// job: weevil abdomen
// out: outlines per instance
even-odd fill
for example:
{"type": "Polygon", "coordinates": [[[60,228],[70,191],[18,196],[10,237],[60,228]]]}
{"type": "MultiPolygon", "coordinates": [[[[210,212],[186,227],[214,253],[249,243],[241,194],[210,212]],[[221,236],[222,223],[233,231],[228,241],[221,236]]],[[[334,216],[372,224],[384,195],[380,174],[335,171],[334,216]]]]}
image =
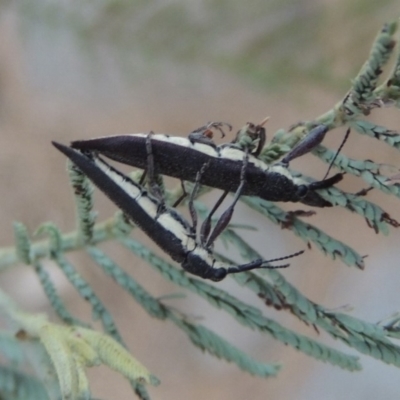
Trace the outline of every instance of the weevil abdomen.
{"type": "Polygon", "coordinates": [[[53,142],[54,146],[63,153],[116,205],[158,245],[176,261],[182,263],[186,258],[187,248],[195,248],[195,242],[188,236],[190,231],[190,226],[182,223],[182,219],[177,220],[174,217],[175,210],[172,214],[167,210],[160,210],[161,204],[154,198],[149,196],[143,188],[127,177],[97,158],[90,158],[68,147],[53,142]],[[194,243],[188,243],[191,239],[194,243]]]}

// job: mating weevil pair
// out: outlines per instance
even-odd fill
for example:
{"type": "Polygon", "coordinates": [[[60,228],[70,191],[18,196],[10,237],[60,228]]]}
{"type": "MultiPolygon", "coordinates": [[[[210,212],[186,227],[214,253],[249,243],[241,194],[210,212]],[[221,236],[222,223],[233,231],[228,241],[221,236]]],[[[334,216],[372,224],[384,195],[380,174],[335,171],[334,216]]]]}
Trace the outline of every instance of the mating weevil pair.
{"type": "MultiPolygon", "coordinates": [[[[303,251],[269,261],[257,260],[237,266],[231,266],[215,259],[212,252],[212,244],[229,223],[235,206],[241,194],[254,195],[274,201],[298,201],[320,207],[330,205],[314,191],[319,188],[330,187],[342,178],[339,174],[329,179],[309,184],[298,183],[284,165],[268,166],[259,160],[246,149],[239,149],[233,144],[217,146],[211,141],[209,127],[220,128],[221,124],[211,124],[193,132],[188,139],[163,135],[147,134],[125,135],[73,142],[71,148],[59,144],[53,143],[64,154],[135,223],[158,245],[187,271],[202,278],[219,281],[229,274],[264,268],[283,268],[289,264],[272,266],[267,263],[291,258],[303,253],[303,251]],[[154,173],[160,173],[195,182],[189,203],[189,208],[192,219],[192,226],[179,214],[177,210],[166,205],[154,182],[154,173]],[[224,193],[202,225],[199,241],[196,237],[197,216],[193,204],[196,192],[200,184],[224,189],[224,193]],[[118,171],[97,156],[97,152],[112,159],[148,170],[150,194],[140,185],[118,171]],[[234,200],[228,209],[223,213],[211,232],[211,216],[216,210],[229,191],[235,192],[234,200]]],[[[265,140],[265,129],[260,125],[252,127],[261,135],[252,154],[257,154],[265,140]]],[[[285,161],[288,162],[304,150],[300,148],[294,157],[287,156],[285,161]]]]}
{"type": "MultiPolygon", "coordinates": [[[[228,224],[233,213],[234,206],[239,198],[243,185],[237,189],[234,201],[221,217],[211,234],[203,235],[200,243],[196,238],[196,221],[193,204],[194,194],[199,184],[201,174],[207,168],[207,164],[199,171],[189,204],[194,225],[190,225],[175,209],[165,204],[163,199],[158,198],[157,193],[149,194],[146,189],[112,167],[94,154],[84,154],[68,147],[53,142],[55,147],[62,152],[102,191],[136,224],[161,248],[183,267],[187,271],[202,278],[220,281],[228,274],[263,268],[283,268],[289,265],[271,266],[267,263],[283,260],[296,256],[304,252],[301,251],[291,255],[267,261],[257,260],[235,267],[219,261],[213,256],[211,248],[215,240],[228,224]]],[[[211,221],[207,219],[203,225],[202,232],[211,231],[207,226],[211,221]]]]}

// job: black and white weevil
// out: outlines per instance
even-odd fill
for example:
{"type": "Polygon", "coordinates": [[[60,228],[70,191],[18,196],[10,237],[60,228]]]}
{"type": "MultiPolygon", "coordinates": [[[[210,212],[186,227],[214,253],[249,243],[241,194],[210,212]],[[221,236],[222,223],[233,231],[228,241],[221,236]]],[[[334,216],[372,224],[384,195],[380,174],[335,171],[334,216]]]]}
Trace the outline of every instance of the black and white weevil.
{"type": "MultiPolygon", "coordinates": [[[[97,152],[113,160],[142,169],[146,169],[148,156],[149,140],[153,151],[155,173],[174,177],[184,181],[194,182],[198,172],[206,162],[210,165],[201,176],[201,184],[222,190],[226,192],[236,192],[241,182],[240,178],[244,156],[244,151],[233,143],[216,145],[207,134],[210,124],[191,133],[188,138],[171,136],[164,134],[144,133],[110,136],[72,142],[71,147],[84,151],[97,152]]],[[[293,176],[287,167],[289,161],[311,150],[309,139],[298,146],[283,159],[283,163],[268,165],[256,157],[261,148],[257,146],[253,153],[249,155],[242,195],[256,196],[266,200],[278,202],[297,202],[316,207],[326,207],[332,205],[319,195],[316,190],[330,187],[342,179],[342,174],[337,174],[327,179],[310,183],[293,176]]],[[[260,143],[264,145],[265,135],[265,129],[260,125],[254,125],[256,133],[260,134],[260,143]]],[[[321,138],[321,127],[320,129],[318,137],[321,138]]]]}
{"type": "MultiPolygon", "coordinates": [[[[163,250],[182,266],[184,270],[192,274],[215,281],[220,281],[229,274],[257,269],[286,268],[288,264],[275,266],[267,265],[271,262],[283,260],[294,257],[303,253],[303,251],[298,252],[291,255],[267,261],[259,259],[237,266],[232,266],[216,259],[212,252],[213,242],[229,223],[235,205],[238,200],[244,185],[244,172],[246,168],[246,162],[242,164],[242,181],[237,190],[233,203],[222,215],[211,234],[204,235],[200,242],[196,237],[196,228],[197,220],[194,216],[194,209],[193,205],[194,193],[192,193],[189,205],[194,225],[189,224],[177,210],[166,205],[164,201],[156,196],[148,193],[146,189],[123,174],[92,153],[83,153],[63,145],[53,142],[54,146],[68,157],[93,183],[163,250]]],[[[198,172],[194,192],[199,184],[202,174],[210,167],[205,163],[198,172]]],[[[209,228],[202,228],[202,232],[208,232],[209,228]]],[[[209,224],[208,218],[203,224],[209,224]]]]}

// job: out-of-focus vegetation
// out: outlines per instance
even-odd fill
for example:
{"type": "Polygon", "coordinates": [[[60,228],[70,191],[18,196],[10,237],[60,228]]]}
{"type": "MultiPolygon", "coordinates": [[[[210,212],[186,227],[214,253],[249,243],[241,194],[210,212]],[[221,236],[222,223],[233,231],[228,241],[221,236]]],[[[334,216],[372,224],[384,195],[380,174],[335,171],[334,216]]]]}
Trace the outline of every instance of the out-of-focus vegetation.
{"type": "Polygon", "coordinates": [[[245,3],[238,1],[90,1],[56,2],[40,0],[36,2],[20,1],[17,7],[26,41],[37,33],[50,42],[59,40],[64,35],[70,35],[79,47],[83,63],[97,62],[106,53],[115,67],[124,71],[127,82],[138,70],[149,74],[160,73],[172,65],[190,66],[196,74],[196,66],[209,66],[237,74],[242,79],[248,79],[257,87],[284,89],[301,79],[304,84],[315,83],[322,84],[338,89],[346,89],[350,70],[357,71],[354,61],[362,61],[375,28],[396,8],[396,2],[392,0],[377,2],[360,0],[356,1],[276,1],[266,2],[253,0],[245,3]]]}

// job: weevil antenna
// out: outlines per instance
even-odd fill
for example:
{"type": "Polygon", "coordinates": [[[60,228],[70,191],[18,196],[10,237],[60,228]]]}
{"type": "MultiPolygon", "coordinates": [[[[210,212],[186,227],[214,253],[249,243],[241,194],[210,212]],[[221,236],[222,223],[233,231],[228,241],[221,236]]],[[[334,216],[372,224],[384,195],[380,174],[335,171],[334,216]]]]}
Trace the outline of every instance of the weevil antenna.
{"type": "Polygon", "coordinates": [[[264,260],[260,259],[252,261],[248,263],[240,265],[236,267],[231,267],[227,269],[227,274],[229,274],[241,272],[248,271],[256,269],[274,269],[287,268],[291,264],[285,264],[273,266],[269,265],[264,265],[276,261],[280,261],[298,256],[304,253],[304,250],[299,251],[290,255],[274,259],[268,260],[264,260]]]}
{"type": "Polygon", "coordinates": [[[252,262],[247,264],[240,265],[236,267],[231,267],[226,270],[227,274],[237,273],[242,272],[250,271],[256,269],[275,269],[286,268],[290,266],[290,264],[285,264],[274,266],[264,266],[262,265],[263,261],[261,260],[256,260],[252,262]]]}
{"type": "MultiPolygon", "coordinates": [[[[292,258],[296,257],[304,253],[305,251],[306,250],[302,250],[297,252],[296,252],[287,256],[282,257],[268,260],[263,261],[263,264],[268,263],[279,261],[281,261],[292,258]]],[[[264,268],[268,268],[268,266],[266,267],[262,267],[264,268]]]]}
{"type": "Polygon", "coordinates": [[[336,153],[330,164],[326,173],[323,179],[324,180],[326,179],[336,159],[340,153],[350,134],[351,130],[351,128],[348,128],[345,135],[343,140],[336,153]]]}
{"type": "Polygon", "coordinates": [[[206,247],[210,247],[216,239],[223,231],[229,224],[233,214],[234,208],[240,197],[244,188],[246,182],[245,177],[245,173],[247,168],[248,160],[248,153],[246,149],[242,167],[241,169],[240,184],[235,194],[234,199],[232,203],[228,208],[221,216],[217,222],[216,225],[208,238],[206,243],[206,247]]]}

